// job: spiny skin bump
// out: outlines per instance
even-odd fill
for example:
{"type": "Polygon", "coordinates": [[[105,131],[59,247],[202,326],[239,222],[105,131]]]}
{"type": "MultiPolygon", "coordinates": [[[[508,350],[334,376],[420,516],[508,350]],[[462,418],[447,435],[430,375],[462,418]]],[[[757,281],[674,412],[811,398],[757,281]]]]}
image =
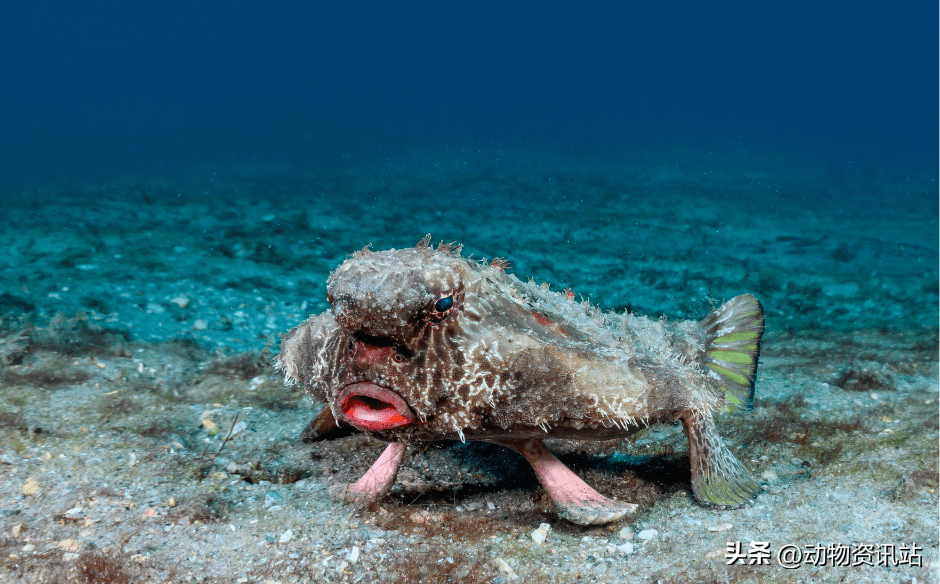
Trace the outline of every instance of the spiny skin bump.
{"type": "Polygon", "coordinates": [[[585,301],[575,301],[572,294],[551,292],[547,285],[521,281],[505,272],[506,262],[479,263],[460,257],[460,247],[429,247],[427,237],[417,247],[374,252],[363,248],[331,273],[326,293],[332,310],[313,317],[283,336],[277,365],[285,370],[287,382],[300,382],[311,397],[329,404],[334,418],[394,444],[457,438],[507,443],[543,438],[606,439],[628,435],[654,423],[683,421],[704,474],[719,468],[744,475],[742,491],[753,491],[756,484],[722,444],[710,421],[713,410],[749,402],[763,322],[761,305],[751,296],[740,296],[703,321],[667,322],[629,314],[605,314],[585,301]]]}

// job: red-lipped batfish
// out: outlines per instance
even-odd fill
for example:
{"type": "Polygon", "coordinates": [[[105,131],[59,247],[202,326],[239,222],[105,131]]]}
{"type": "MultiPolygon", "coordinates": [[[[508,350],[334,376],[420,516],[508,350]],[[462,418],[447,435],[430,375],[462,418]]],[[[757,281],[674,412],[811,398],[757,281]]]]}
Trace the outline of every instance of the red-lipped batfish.
{"type": "Polygon", "coordinates": [[[428,235],[415,247],[374,252],[366,248],[349,257],[330,274],[326,295],[332,309],[310,318],[284,335],[277,363],[289,383],[300,383],[311,397],[327,404],[310,425],[322,434],[346,424],[391,444],[357,483],[332,487],[333,495],[365,501],[379,499],[391,490],[408,444],[448,439],[486,441],[512,448],[527,459],[561,517],[578,524],[603,524],[620,518],[638,506],[605,497],[584,483],[543,445],[544,438],[603,440],[627,436],[651,425],[681,422],[690,444],[692,494],[704,506],[738,507],[758,494],[759,484],[722,442],[712,418],[719,411],[751,407],[760,341],[764,326],[763,310],[756,297],[746,294],[731,299],[701,321],[670,322],[629,313],[606,313],[568,292],[551,292],[546,284],[527,283],[506,272],[506,261],[477,262],[461,257],[461,247],[443,244],[433,248],[428,235]]]}

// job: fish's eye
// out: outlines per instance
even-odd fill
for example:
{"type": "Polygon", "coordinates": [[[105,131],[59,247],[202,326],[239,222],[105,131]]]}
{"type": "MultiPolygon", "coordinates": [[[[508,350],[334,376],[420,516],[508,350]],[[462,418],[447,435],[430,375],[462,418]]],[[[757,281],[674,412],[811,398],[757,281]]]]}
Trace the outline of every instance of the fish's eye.
{"type": "Polygon", "coordinates": [[[447,296],[438,299],[435,303],[434,307],[435,311],[442,313],[449,311],[452,307],[454,302],[452,296],[447,296]]]}
{"type": "Polygon", "coordinates": [[[447,292],[440,294],[431,307],[429,312],[428,319],[432,324],[440,324],[449,318],[456,311],[460,299],[459,290],[452,290],[447,292]]]}

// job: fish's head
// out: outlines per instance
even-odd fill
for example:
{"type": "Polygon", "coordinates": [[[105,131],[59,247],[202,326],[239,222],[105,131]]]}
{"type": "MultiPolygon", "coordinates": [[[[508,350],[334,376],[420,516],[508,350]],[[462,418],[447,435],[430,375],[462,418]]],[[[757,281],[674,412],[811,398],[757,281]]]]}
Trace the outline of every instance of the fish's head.
{"type": "Polygon", "coordinates": [[[321,397],[331,405],[336,419],[388,439],[403,440],[420,435],[424,439],[460,432],[472,404],[473,379],[482,379],[493,366],[484,359],[473,360],[469,353],[487,328],[482,326],[480,294],[488,270],[501,271],[497,268],[488,268],[459,257],[459,249],[419,247],[375,252],[366,249],[356,253],[331,273],[326,291],[334,322],[343,340],[336,348],[337,354],[330,358],[334,371],[321,371],[320,376],[328,381],[321,397]]]}

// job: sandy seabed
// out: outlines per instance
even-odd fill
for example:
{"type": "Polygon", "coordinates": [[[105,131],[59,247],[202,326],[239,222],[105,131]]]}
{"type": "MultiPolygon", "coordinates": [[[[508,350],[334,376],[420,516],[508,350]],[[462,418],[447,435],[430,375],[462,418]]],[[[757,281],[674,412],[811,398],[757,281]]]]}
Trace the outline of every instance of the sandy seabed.
{"type": "Polygon", "coordinates": [[[818,582],[933,582],[938,578],[938,219],[936,179],[874,170],[847,175],[794,164],[724,172],[719,161],[649,164],[571,161],[520,154],[449,151],[326,171],[282,168],[200,171],[169,177],[120,177],[106,183],[69,184],[19,193],[0,217],[0,577],[4,582],[818,582]],[[680,427],[657,427],[622,442],[551,442],[560,458],[605,495],[638,503],[638,512],[610,526],[582,528],[558,519],[525,461],[502,447],[479,443],[438,443],[411,449],[390,498],[364,508],[329,499],[327,486],[359,478],[385,446],[363,434],[305,445],[299,435],[318,407],[271,368],[279,334],[324,309],[326,275],[350,253],[370,243],[376,249],[414,245],[424,234],[465,244],[465,256],[509,258],[512,272],[572,289],[604,309],[700,319],[718,302],[747,291],[759,296],[768,314],[753,411],[723,417],[718,424],[726,442],[765,487],[749,507],[720,511],[701,507],[690,497],[688,447],[680,427]],[[531,537],[542,522],[550,527],[543,543],[531,537]],[[742,561],[729,563],[739,542],[742,561]]]}

